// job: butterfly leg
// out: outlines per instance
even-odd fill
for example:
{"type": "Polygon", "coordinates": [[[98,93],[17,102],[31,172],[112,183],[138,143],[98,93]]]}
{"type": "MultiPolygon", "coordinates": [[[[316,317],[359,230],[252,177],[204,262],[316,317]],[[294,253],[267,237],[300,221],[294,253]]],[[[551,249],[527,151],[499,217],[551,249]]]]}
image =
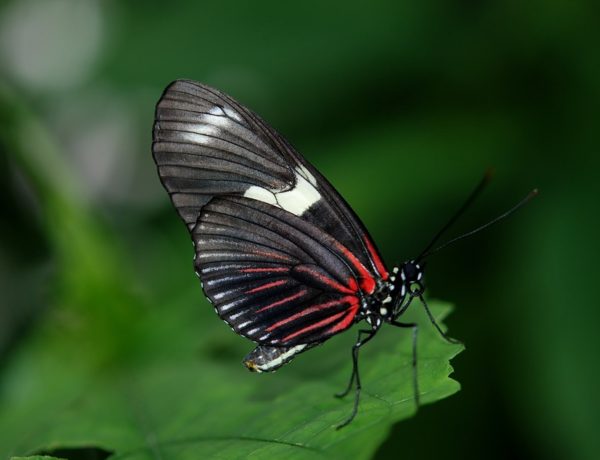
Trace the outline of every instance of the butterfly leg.
{"type": "Polygon", "coordinates": [[[343,392],[335,396],[342,397],[348,394],[352,386],[353,382],[356,382],[354,406],[351,415],[343,422],[335,427],[338,430],[348,425],[353,420],[357,413],[360,398],[361,386],[358,364],[359,349],[373,337],[377,331],[377,329],[370,330],[359,330],[357,341],[352,348],[353,368],[351,377],[347,389],[343,392]],[[364,339],[361,337],[365,335],[364,339]]]}
{"type": "Polygon", "coordinates": [[[345,390],[339,393],[333,395],[337,398],[344,398],[350,391],[354,382],[355,378],[355,370],[354,367],[348,384],[345,390]]]}
{"type": "Polygon", "coordinates": [[[428,306],[423,296],[419,294],[419,298],[431,322],[437,330],[442,337],[449,343],[454,344],[462,344],[462,342],[456,339],[449,337],[441,328],[435,319],[428,306]]]}
{"type": "MultiPolygon", "coordinates": [[[[346,396],[350,392],[358,371],[357,360],[357,355],[355,359],[355,349],[357,344],[361,343],[361,334],[374,334],[374,330],[360,330],[357,342],[353,347],[352,351],[353,361],[353,367],[350,379],[346,388],[343,392],[337,393],[334,396],[338,398],[342,398],[346,396]]],[[[363,343],[367,341],[367,338],[363,343]]],[[[356,355],[358,352],[356,350],[356,355]]]]}
{"type": "Polygon", "coordinates": [[[403,328],[408,328],[412,329],[412,361],[413,383],[414,398],[416,407],[418,409],[420,402],[420,395],[418,381],[417,356],[418,325],[419,324],[413,323],[404,323],[396,321],[392,321],[390,324],[396,327],[403,328]]]}

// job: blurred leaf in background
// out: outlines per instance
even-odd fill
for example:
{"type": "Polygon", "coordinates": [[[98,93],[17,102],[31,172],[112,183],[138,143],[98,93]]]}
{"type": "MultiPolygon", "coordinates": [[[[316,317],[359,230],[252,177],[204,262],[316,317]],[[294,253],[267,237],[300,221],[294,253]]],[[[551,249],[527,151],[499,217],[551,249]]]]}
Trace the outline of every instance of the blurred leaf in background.
{"type": "MultiPolygon", "coordinates": [[[[0,7],[0,249],[0,411],[24,401],[39,409],[22,418],[49,436],[62,419],[45,417],[57,400],[93,377],[94,420],[122,420],[107,402],[106,386],[126,362],[136,362],[128,376],[143,368],[159,374],[143,384],[141,402],[180,374],[162,373],[156,365],[187,354],[188,365],[212,358],[206,382],[244,370],[233,365],[248,346],[228,331],[203,301],[193,273],[189,241],[159,184],[150,155],[153,107],[164,86],[175,78],[192,78],[223,89],[265,117],[332,181],[366,223],[390,265],[418,253],[488,166],[496,166],[497,182],[455,231],[468,229],[501,211],[536,185],[541,197],[506,223],[437,255],[428,266],[430,295],[452,300],[458,307],[449,320],[452,335],[465,340],[469,349],[454,363],[464,391],[396,426],[374,458],[542,458],[597,459],[600,455],[600,401],[598,397],[600,336],[594,331],[600,317],[593,294],[598,248],[598,131],[600,99],[600,59],[597,3],[548,1],[518,2],[303,2],[300,6],[275,2],[179,2],[175,7],[156,1],[7,0],[0,7]],[[35,382],[46,371],[65,380],[35,382]],[[160,331],[164,347],[150,331],[160,331]]],[[[330,382],[300,360],[269,380],[285,381],[296,390],[330,382]]],[[[313,352],[325,361],[343,358],[324,347],[313,352]]],[[[365,456],[386,436],[371,438],[365,456]]],[[[85,419],[76,427],[85,438],[85,419]]],[[[330,349],[344,350],[342,339],[330,349]]],[[[374,349],[373,361],[384,358],[374,349]]],[[[337,382],[345,372],[330,375],[337,382]]]]}

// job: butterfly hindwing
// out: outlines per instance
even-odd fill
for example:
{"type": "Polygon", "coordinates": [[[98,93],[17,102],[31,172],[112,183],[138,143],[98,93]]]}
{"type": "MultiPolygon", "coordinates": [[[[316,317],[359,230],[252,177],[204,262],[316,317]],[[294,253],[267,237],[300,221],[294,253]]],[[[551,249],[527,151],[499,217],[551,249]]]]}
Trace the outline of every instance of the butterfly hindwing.
{"type": "Polygon", "coordinates": [[[320,342],[352,325],[358,313],[361,301],[360,286],[373,282],[371,276],[357,260],[349,259],[345,248],[321,229],[286,211],[259,201],[242,197],[214,198],[204,207],[193,233],[196,252],[196,269],[203,283],[204,290],[219,315],[238,333],[262,345],[291,346],[320,342]]]}

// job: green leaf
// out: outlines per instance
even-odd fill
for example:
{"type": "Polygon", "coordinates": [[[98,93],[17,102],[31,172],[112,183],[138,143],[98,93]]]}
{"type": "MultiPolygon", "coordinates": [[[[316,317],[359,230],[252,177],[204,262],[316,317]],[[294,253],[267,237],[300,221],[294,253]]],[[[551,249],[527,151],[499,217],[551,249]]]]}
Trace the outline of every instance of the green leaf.
{"type": "MultiPolygon", "coordinates": [[[[410,333],[387,328],[362,352],[361,371],[364,388],[358,417],[347,427],[337,432],[333,427],[348,415],[352,407],[352,396],[342,401],[331,396],[344,387],[350,372],[349,346],[354,334],[347,334],[301,356],[295,362],[275,374],[259,375],[249,373],[232,357],[214,359],[216,349],[229,348],[226,356],[240,348],[233,344],[235,337],[228,331],[211,336],[206,327],[198,326],[199,343],[205,334],[209,339],[198,355],[187,352],[151,359],[153,351],[170,338],[170,332],[153,324],[147,330],[146,345],[129,364],[102,375],[88,374],[75,367],[54,368],[43,364],[49,358],[43,350],[31,350],[32,357],[22,357],[20,373],[16,368],[13,383],[28,386],[27,399],[9,398],[18,402],[6,408],[0,422],[0,445],[10,447],[9,452],[32,452],[60,447],[95,446],[115,452],[115,458],[140,459],[160,456],[172,459],[207,458],[218,453],[224,458],[271,458],[281,456],[296,458],[312,458],[317,452],[324,458],[368,458],[385,437],[392,424],[413,415],[415,410],[411,380],[410,333]]],[[[445,344],[430,327],[423,327],[419,347],[419,377],[423,403],[430,403],[458,391],[458,384],[447,377],[451,370],[448,360],[461,350],[460,346],[445,344]]],[[[434,301],[433,307],[439,318],[450,309],[447,305],[434,301]]],[[[426,324],[425,316],[418,314],[410,317],[426,324]]],[[[23,392],[23,388],[12,388],[15,393],[23,392]]],[[[48,350],[48,343],[39,343],[48,350]]]]}
{"type": "MultiPolygon", "coordinates": [[[[249,343],[236,337],[216,317],[206,303],[200,307],[196,305],[200,292],[196,289],[170,301],[169,308],[151,309],[138,323],[137,345],[119,367],[97,370],[81,363],[85,358],[70,337],[39,334],[16,358],[4,380],[4,411],[0,419],[0,445],[18,453],[82,446],[95,446],[116,452],[116,458],[152,458],[157,451],[167,459],[209,457],[217,451],[225,458],[245,457],[266,458],[277,455],[295,458],[313,457],[317,451],[325,458],[336,458],[350,453],[355,458],[368,458],[385,437],[392,424],[414,414],[410,358],[410,334],[404,331],[386,328],[362,352],[361,371],[364,389],[359,415],[353,423],[339,432],[332,428],[349,414],[353,400],[336,400],[331,395],[344,387],[350,372],[350,347],[355,335],[348,332],[303,355],[277,373],[261,375],[248,373],[238,361],[249,349],[249,343]]],[[[432,402],[455,392],[459,385],[447,377],[451,370],[448,362],[462,347],[445,344],[434,331],[420,310],[410,311],[410,318],[423,324],[419,345],[419,375],[423,403],[432,402]]],[[[439,319],[449,311],[449,306],[433,301],[431,306],[439,319]]]]}
{"type": "MultiPolygon", "coordinates": [[[[416,409],[412,384],[411,335],[408,331],[386,327],[361,353],[362,398],[357,419],[338,432],[335,428],[352,410],[353,394],[342,400],[332,397],[346,386],[351,370],[350,351],[356,331],[347,332],[296,358],[294,362],[274,374],[250,374],[239,362],[253,345],[230,332],[204,300],[188,265],[178,262],[188,256],[162,229],[146,229],[135,236],[145,251],[130,257],[143,265],[152,265],[156,271],[131,270],[127,253],[94,214],[92,209],[71,192],[74,180],[61,180],[56,177],[73,178],[67,165],[62,163],[49,136],[27,111],[14,109],[1,114],[12,126],[10,133],[23,133],[35,127],[37,139],[47,139],[42,145],[32,145],[28,136],[7,136],[1,129],[22,169],[28,172],[40,196],[40,204],[51,222],[49,237],[63,268],[53,308],[26,342],[11,357],[0,381],[0,457],[93,447],[114,453],[111,459],[182,459],[213,458],[369,458],[387,435],[392,425],[413,415],[416,409]],[[50,174],[39,156],[55,156],[56,164],[50,174]],[[188,280],[195,288],[182,288],[179,279],[188,280]]],[[[421,400],[424,405],[448,396],[460,389],[458,383],[448,377],[452,370],[448,361],[462,350],[462,346],[444,343],[417,304],[407,313],[406,320],[421,323],[418,352],[421,400]]],[[[450,312],[450,305],[433,301],[430,307],[440,321],[450,312]]],[[[178,225],[177,236],[184,233],[178,225]]]]}

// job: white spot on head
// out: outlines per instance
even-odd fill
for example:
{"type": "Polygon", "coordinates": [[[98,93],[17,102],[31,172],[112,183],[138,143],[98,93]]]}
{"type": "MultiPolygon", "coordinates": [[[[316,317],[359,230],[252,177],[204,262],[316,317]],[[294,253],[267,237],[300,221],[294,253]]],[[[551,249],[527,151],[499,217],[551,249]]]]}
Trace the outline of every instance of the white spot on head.
{"type": "Polygon", "coordinates": [[[394,274],[397,274],[399,272],[399,268],[398,267],[394,267],[393,270],[392,270],[394,274]]]}

